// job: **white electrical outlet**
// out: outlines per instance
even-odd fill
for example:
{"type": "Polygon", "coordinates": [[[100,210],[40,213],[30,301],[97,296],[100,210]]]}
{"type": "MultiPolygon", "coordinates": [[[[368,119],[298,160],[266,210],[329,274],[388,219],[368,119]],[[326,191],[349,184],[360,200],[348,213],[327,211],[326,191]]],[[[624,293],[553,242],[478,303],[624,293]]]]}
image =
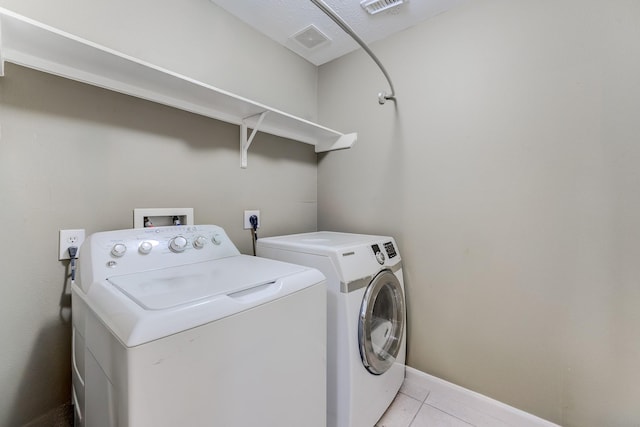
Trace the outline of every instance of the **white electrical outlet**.
{"type": "MultiPolygon", "coordinates": [[[[59,230],[59,260],[70,259],[68,248],[74,246],[79,248],[83,242],[85,238],[85,229],[75,229],[73,230],[59,230]]],[[[79,250],[76,256],[79,257],[79,250]]]]}
{"type": "Polygon", "coordinates": [[[260,228],[261,223],[260,218],[260,211],[258,210],[245,210],[244,213],[244,229],[251,229],[252,227],[250,220],[251,215],[256,215],[258,219],[257,227],[260,228]]]}

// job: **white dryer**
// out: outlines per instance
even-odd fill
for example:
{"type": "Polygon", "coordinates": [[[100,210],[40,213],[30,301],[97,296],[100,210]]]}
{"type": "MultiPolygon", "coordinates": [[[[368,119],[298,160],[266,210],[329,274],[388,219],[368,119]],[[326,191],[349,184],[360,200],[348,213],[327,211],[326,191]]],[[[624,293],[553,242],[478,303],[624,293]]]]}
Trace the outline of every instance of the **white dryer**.
{"type": "Polygon", "coordinates": [[[77,424],[88,427],[263,426],[307,426],[324,427],[326,423],[326,289],[324,276],[316,269],[240,254],[220,226],[205,225],[121,230],[93,234],[83,243],[79,265],[80,282],[72,286],[73,340],[73,392],[77,424]]]}
{"type": "Polygon", "coordinates": [[[327,426],[332,427],[372,427],[379,419],[395,397],[404,379],[406,346],[406,315],[401,258],[394,239],[390,237],[331,232],[310,233],[258,239],[257,252],[258,256],[294,263],[319,269],[327,278],[328,300],[327,426]]]}

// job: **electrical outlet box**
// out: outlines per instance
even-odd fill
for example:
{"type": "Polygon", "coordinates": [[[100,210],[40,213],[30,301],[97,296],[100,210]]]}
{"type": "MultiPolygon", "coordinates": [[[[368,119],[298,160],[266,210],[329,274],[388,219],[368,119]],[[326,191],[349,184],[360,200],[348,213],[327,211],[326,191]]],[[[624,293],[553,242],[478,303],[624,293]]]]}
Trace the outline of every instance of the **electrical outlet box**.
{"type": "Polygon", "coordinates": [[[252,227],[250,220],[250,216],[256,215],[258,219],[257,227],[260,228],[261,223],[260,218],[260,211],[258,210],[245,210],[244,213],[244,229],[251,229],[252,227]]]}
{"type": "MultiPolygon", "coordinates": [[[[59,260],[70,259],[68,248],[74,246],[78,248],[83,242],[85,238],[85,229],[74,229],[72,230],[59,230],[59,260]]],[[[79,250],[75,257],[79,258],[79,250]]]]}

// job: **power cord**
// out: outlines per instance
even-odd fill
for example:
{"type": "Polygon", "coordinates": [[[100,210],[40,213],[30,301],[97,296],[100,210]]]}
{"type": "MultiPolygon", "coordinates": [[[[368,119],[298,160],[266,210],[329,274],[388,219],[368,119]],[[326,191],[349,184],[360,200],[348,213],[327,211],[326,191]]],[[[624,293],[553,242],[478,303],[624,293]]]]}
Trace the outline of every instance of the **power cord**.
{"type": "Polygon", "coordinates": [[[77,258],[78,247],[74,246],[70,246],[72,247],[68,247],[68,252],[70,257],[71,277],[71,283],[73,284],[75,281],[76,266],[76,262],[75,262],[77,258]]]}
{"type": "Polygon", "coordinates": [[[251,217],[250,215],[249,221],[252,227],[251,230],[252,237],[253,251],[253,255],[256,256],[256,242],[258,238],[257,232],[258,224],[258,218],[256,215],[252,215],[251,217]]]}

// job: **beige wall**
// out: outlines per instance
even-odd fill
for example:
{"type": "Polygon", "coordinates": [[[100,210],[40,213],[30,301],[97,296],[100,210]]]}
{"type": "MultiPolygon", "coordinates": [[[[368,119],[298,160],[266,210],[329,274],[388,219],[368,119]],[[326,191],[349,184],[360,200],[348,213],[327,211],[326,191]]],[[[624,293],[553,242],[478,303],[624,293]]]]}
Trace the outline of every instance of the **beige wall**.
{"type": "Polygon", "coordinates": [[[399,104],[376,105],[376,92],[387,87],[382,75],[368,57],[359,51],[319,68],[319,119],[328,126],[358,130],[359,140],[352,150],[320,156],[318,175],[318,229],[394,234],[398,239],[405,266],[409,315],[409,365],[569,427],[632,426],[640,424],[640,284],[640,143],[640,3],[629,1],[576,0],[515,2],[508,0],[479,0],[372,46],[394,78],[399,104]]]}
{"type": "MultiPolygon", "coordinates": [[[[68,263],[57,261],[58,229],[83,228],[89,232],[132,227],[132,210],[137,207],[194,207],[196,222],[222,225],[243,253],[251,252],[250,234],[242,229],[242,210],[261,208],[263,232],[273,234],[316,230],[317,196],[316,156],[312,146],[259,133],[249,151],[249,169],[239,169],[239,127],[8,64],[5,77],[0,78],[0,217],[4,242],[0,262],[0,426],[19,426],[70,399],[70,301],[65,277],[68,263]]],[[[201,75],[227,89],[243,89],[243,94],[302,115],[315,115],[316,68],[229,17],[208,1],[180,2],[133,2],[154,8],[154,19],[144,19],[140,10],[123,10],[124,2],[108,2],[115,10],[101,10],[96,2],[88,2],[106,16],[102,20],[84,5],[74,5],[86,12],[89,20],[84,22],[78,9],[68,17],[49,2],[2,1],[1,6],[13,5],[16,10],[53,23],[59,23],[101,36],[112,25],[119,28],[104,39],[167,66],[180,65],[184,74],[201,75]],[[210,19],[211,38],[220,31],[211,44],[194,37],[210,19]],[[165,50],[169,33],[173,40],[195,38],[183,51],[179,40],[165,50]],[[154,36],[163,41],[163,47],[154,45],[154,36]],[[195,16],[201,18],[196,24],[186,25],[195,16]],[[189,64],[174,59],[179,56],[189,64]]]]}
{"type": "Polygon", "coordinates": [[[209,0],[108,0],[0,0],[0,6],[91,41],[220,88],[310,120],[316,119],[317,67],[253,30],[209,0]]]}

